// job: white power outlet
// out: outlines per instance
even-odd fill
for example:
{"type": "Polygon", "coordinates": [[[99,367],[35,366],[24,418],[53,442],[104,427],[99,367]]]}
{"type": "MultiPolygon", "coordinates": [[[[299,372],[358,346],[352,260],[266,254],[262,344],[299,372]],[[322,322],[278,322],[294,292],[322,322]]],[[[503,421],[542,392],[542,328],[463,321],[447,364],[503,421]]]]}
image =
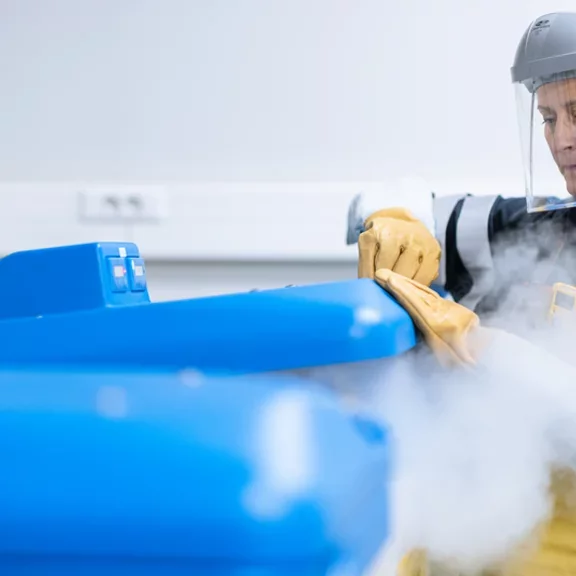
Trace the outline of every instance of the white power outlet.
{"type": "Polygon", "coordinates": [[[104,222],[158,222],[166,217],[166,192],[163,188],[151,187],[125,186],[121,187],[110,187],[89,189],[81,191],[78,196],[79,206],[79,216],[81,220],[104,222]]]}

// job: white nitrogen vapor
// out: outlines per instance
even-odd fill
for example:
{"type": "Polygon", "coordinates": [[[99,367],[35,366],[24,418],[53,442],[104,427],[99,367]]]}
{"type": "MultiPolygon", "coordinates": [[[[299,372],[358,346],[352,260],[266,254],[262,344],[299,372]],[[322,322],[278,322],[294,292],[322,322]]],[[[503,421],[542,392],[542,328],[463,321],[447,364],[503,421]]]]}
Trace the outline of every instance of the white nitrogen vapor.
{"type": "Polygon", "coordinates": [[[455,561],[460,569],[474,571],[502,558],[533,532],[537,524],[550,516],[552,503],[549,494],[550,470],[556,467],[576,469],[576,368],[532,343],[506,332],[494,330],[491,343],[483,352],[477,368],[424,375],[415,368],[420,362],[413,356],[386,375],[386,382],[377,387],[379,415],[392,429],[397,467],[392,492],[393,521],[391,542],[385,551],[387,569],[376,573],[394,574],[399,558],[414,548],[425,548],[432,558],[442,562],[455,561]]]}

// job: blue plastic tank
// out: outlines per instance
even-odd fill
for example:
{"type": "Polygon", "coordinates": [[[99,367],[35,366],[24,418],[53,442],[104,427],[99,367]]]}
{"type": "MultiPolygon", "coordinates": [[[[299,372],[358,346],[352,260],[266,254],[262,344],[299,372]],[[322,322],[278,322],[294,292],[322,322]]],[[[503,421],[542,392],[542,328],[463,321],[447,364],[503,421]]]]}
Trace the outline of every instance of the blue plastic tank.
{"type": "Polygon", "coordinates": [[[413,323],[404,309],[372,280],[366,279],[168,302],[151,303],[147,289],[145,265],[135,244],[98,243],[19,252],[0,260],[0,364],[103,365],[120,367],[174,369],[195,368],[203,371],[249,373],[289,370],[397,357],[414,347],[416,339],[413,323]]]}
{"type": "Polygon", "coordinates": [[[276,576],[346,574],[361,575],[388,534],[387,482],[390,474],[387,434],[346,413],[332,394],[291,377],[267,376],[206,377],[196,373],[118,373],[2,370],[0,380],[0,573],[12,576],[121,576],[180,576],[192,574],[226,576],[276,576]]]}
{"type": "Polygon", "coordinates": [[[160,303],[150,302],[145,263],[134,243],[96,243],[14,253],[0,261],[0,433],[4,440],[0,445],[0,573],[15,575],[117,575],[316,576],[362,574],[388,535],[388,483],[390,472],[390,448],[386,431],[369,419],[348,412],[338,394],[318,383],[330,370],[361,369],[372,362],[392,364],[417,344],[412,320],[397,302],[370,279],[160,303]],[[309,374],[307,381],[287,372],[309,374]]]}

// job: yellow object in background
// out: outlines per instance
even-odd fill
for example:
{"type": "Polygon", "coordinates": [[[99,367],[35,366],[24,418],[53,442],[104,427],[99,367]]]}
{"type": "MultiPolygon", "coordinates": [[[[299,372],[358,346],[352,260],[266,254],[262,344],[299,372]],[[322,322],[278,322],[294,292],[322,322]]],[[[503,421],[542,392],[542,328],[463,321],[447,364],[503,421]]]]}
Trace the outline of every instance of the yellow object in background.
{"type": "Polygon", "coordinates": [[[534,530],[533,537],[515,551],[501,566],[490,568],[474,574],[464,573],[453,567],[431,564],[423,552],[418,550],[410,553],[402,561],[395,576],[576,576],[576,477],[572,471],[558,470],[553,474],[550,488],[554,501],[552,517],[534,530]]]}
{"type": "Polygon", "coordinates": [[[554,283],[552,290],[553,290],[551,302],[548,312],[548,317],[549,321],[553,321],[559,317],[576,312],[576,287],[562,283],[554,283]]]}
{"type": "Polygon", "coordinates": [[[430,571],[428,559],[426,554],[424,551],[416,550],[404,556],[400,564],[397,576],[430,576],[430,571]]]}

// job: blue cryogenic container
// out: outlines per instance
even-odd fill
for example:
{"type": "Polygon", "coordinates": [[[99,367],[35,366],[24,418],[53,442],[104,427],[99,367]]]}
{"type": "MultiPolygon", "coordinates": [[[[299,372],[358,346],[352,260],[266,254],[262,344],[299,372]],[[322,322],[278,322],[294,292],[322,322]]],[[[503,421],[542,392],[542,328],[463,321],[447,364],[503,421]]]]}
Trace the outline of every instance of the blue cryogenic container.
{"type": "Polygon", "coordinates": [[[258,576],[362,574],[388,535],[388,505],[389,449],[386,432],[347,413],[326,389],[316,388],[293,377],[276,375],[217,377],[185,374],[36,371],[2,370],[0,380],[0,573],[12,576],[177,576],[195,574],[223,576],[258,576]]]}
{"type": "Polygon", "coordinates": [[[150,303],[147,287],[145,265],[135,244],[97,243],[13,253],[0,261],[0,364],[99,364],[113,366],[177,369],[193,367],[205,371],[248,373],[298,369],[396,357],[412,348],[416,341],[415,329],[409,316],[401,306],[372,280],[366,279],[167,302],[150,303]]]}
{"type": "Polygon", "coordinates": [[[96,243],[15,253],[0,260],[0,436],[0,570],[2,574],[34,576],[190,575],[241,576],[362,574],[388,535],[388,483],[391,468],[388,435],[376,422],[350,411],[337,393],[319,384],[331,370],[343,375],[351,367],[392,365],[417,344],[414,325],[404,309],[372,280],[358,280],[168,302],[150,302],[145,263],[134,243],[96,243]]]}

